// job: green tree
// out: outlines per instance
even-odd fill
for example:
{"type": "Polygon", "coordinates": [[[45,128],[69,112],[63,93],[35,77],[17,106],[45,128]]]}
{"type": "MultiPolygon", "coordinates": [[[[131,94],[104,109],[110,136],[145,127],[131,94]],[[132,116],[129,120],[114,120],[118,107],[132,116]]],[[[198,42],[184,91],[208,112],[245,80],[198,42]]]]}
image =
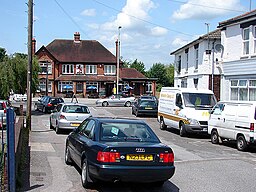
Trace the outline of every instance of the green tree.
{"type": "Polygon", "coordinates": [[[172,64],[168,65],[166,67],[166,73],[168,80],[168,85],[165,86],[169,86],[173,87],[174,85],[174,65],[172,64]]]}
{"type": "MultiPolygon", "coordinates": [[[[26,93],[27,83],[27,68],[28,58],[26,54],[19,53],[15,53],[15,54],[10,56],[5,59],[0,69],[0,97],[3,98],[7,98],[7,97],[12,89],[15,93],[19,93],[22,94],[26,93]]],[[[38,86],[38,73],[40,69],[38,62],[36,58],[33,58],[32,71],[32,72],[31,92],[34,94],[38,86]]]]}
{"type": "Polygon", "coordinates": [[[149,70],[147,73],[147,76],[151,78],[158,78],[157,82],[156,80],[157,86],[157,91],[160,91],[162,87],[163,86],[167,86],[169,85],[168,80],[166,66],[163,64],[159,63],[155,63],[149,70]]]}
{"type": "Polygon", "coordinates": [[[5,49],[0,47],[0,62],[3,62],[5,57],[8,56],[6,54],[6,50],[5,49]]]}
{"type": "Polygon", "coordinates": [[[130,68],[135,68],[135,69],[143,74],[146,74],[145,67],[144,63],[140,61],[139,62],[136,58],[130,65],[130,68]]]}

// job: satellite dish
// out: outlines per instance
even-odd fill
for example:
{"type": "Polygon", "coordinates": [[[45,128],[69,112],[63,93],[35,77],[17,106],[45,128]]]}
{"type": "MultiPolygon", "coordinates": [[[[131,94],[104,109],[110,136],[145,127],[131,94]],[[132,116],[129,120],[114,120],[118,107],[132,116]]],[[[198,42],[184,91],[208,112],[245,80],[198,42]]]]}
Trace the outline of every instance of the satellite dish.
{"type": "Polygon", "coordinates": [[[216,52],[222,53],[221,54],[221,59],[223,57],[224,47],[222,44],[216,44],[215,47],[216,52]]]}
{"type": "Polygon", "coordinates": [[[218,52],[223,52],[224,48],[225,47],[221,44],[216,44],[215,46],[215,50],[218,52]]]}

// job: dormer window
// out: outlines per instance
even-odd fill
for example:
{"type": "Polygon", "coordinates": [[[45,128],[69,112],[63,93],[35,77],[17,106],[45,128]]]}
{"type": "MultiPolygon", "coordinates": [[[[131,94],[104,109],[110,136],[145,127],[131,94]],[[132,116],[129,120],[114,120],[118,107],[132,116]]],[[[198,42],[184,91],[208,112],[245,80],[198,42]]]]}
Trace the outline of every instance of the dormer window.
{"type": "Polygon", "coordinates": [[[248,55],[249,53],[249,36],[250,32],[249,28],[244,28],[243,31],[243,55],[248,55]]]}

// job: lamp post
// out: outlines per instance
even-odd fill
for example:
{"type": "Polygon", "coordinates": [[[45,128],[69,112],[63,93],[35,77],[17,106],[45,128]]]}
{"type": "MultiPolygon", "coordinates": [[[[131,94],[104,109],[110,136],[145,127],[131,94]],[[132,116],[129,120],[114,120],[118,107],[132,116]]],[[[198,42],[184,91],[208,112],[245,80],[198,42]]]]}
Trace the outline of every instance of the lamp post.
{"type": "Polygon", "coordinates": [[[119,26],[118,29],[118,38],[117,42],[118,46],[117,53],[118,51],[117,56],[117,73],[116,88],[116,92],[118,95],[119,89],[119,67],[120,53],[120,32],[121,26],[119,26]]]}

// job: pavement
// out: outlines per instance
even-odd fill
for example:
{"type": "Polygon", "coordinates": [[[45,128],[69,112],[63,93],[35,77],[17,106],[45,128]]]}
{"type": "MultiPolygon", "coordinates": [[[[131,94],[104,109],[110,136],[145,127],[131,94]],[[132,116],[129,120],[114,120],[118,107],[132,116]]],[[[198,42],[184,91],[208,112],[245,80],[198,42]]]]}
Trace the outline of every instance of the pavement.
{"type": "MultiPolygon", "coordinates": [[[[16,191],[25,191],[36,192],[40,191],[49,192],[62,191],[64,192],[81,191],[81,183],[74,184],[69,180],[73,179],[62,178],[67,174],[65,172],[66,168],[63,162],[63,154],[57,151],[64,152],[64,147],[63,143],[60,143],[60,138],[56,138],[55,132],[49,130],[49,120],[43,116],[38,118],[38,113],[34,111],[34,105],[33,103],[32,108],[32,127],[30,132],[29,139],[28,147],[26,151],[26,159],[25,166],[22,171],[21,181],[22,183],[22,188],[16,191]]],[[[79,103],[87,104],[89,106],[94,106],[97,99],[81,98],[77,98],[79,103]]],[[[12,104],[19,106],[21,103],[26,107],[26,102],[16,102],[12,104]]],[[[72,169],[74,173],[71,173],[67,176],[72,178],[72,174],[76,174],[77,176],[77,171],[72,169]]],[[[64,98],[64,102],[71,102],[71,98],[64,98]]],[[[38,99],[36,97],[31,100],[34,104],[38,99]]],[[[62,134],[57,137],[65,137],[68,135],[62,134]]]]}

